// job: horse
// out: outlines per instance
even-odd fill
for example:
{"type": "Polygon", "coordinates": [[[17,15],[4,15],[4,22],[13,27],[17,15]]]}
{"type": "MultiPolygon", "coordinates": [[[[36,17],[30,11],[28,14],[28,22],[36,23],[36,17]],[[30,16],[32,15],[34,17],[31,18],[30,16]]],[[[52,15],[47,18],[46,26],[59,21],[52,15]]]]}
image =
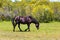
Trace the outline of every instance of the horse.
{"type": "Polygon", "coordinates": [[[16,17],[12,18],[13,30],[13,32],[15,32],[15,28],[17,24],[20,31],[22,31],[20,27],[20,24],[27,24],[28,28],[27,26],[27,29],[24,30],[27,31],[27,30],[30,31],[30,24],[33,23],[34,23],[38,31],[39,27],[39,23],[36,19],[31,16],[14,16],[16,17]]]}

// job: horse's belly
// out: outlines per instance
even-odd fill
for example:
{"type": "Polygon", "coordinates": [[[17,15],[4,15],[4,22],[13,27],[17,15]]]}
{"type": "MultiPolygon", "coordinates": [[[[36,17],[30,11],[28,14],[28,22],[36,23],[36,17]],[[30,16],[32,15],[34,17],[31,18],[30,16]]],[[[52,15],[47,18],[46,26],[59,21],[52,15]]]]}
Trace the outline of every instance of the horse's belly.
{"type": "Polygon", "coordinates": [[[22,24],[28,24],[25,22],[19,22],[22,24]]]}

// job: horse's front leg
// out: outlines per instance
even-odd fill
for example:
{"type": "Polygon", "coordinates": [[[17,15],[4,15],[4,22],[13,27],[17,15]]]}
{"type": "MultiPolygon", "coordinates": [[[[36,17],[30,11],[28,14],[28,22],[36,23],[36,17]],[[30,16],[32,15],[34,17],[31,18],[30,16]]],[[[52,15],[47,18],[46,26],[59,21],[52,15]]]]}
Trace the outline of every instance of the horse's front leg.
{"type": "Polygon", "coordinates": [[[26,30],[30,31],[30,24],[27,24],[28,28],[24,30],[26,31],[28,31],[26,30]]]}
{"type": "Polygon", "coordinates": [[[22,31],[20,27],[20,22],[18,25],[19,30],[22,31]]]}

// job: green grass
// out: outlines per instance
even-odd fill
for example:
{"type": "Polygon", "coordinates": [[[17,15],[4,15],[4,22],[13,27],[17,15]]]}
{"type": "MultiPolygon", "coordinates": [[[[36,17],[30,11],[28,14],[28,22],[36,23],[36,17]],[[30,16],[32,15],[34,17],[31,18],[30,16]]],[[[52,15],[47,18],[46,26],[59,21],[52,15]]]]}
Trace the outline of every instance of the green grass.
{"type": "MultiPolygon", "coordinates": [[[[11,22],[9,21],[2,21],[4,22],[0,22],[0,40],[60,40],[60,22],[56,22],[46,23],[40,23],[40,28],[41,29],[37,30],[34,24],[31,24],[30,30],[32,31],[28,32],[19,32],[19,30],[17,26],[16,27],[16,32],[14,32],[12,31],[13,27],[11,22]]],[[[21,29],[24,30],[27,28],[27,25],[25,25],[21,24],[21,29]]]]}

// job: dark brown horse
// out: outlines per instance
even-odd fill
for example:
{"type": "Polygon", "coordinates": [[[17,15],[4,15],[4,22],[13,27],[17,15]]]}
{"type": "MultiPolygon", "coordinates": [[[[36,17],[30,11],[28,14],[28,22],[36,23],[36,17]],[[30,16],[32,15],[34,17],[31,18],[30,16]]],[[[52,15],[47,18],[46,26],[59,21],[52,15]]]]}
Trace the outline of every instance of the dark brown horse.
{"type": "Polygon", "coordinates": [[[24,30],[27,31],[27,30],[30,31],[30,24],[33,23],[36,25],[37,31],[39,28],[39,22],[34,18],[30,16],[25,16],[27,17],[21,16],[15,16],[12,20],[13,27],[13,31],[15,31],[15,28],[18,23],[18,27],[20,31],[22,31],[20,27],[20,24],[27,24],[28,28],[24,30]]]}

